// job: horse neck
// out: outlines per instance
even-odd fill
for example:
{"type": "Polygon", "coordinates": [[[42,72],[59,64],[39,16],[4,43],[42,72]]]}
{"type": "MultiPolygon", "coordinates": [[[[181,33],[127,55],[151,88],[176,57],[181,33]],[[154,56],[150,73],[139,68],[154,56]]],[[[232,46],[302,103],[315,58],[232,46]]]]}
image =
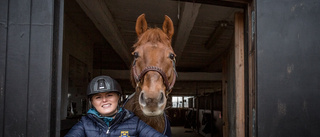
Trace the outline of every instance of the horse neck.
{"type": "Polygon", "coordinates": [[[138,99],[139,95],[139,94],[136,93],[133,98],[129,99],[127,103],[125,104],[125,108],[131,111],[143,121],[147,124],[155,129],[161,133],[163,133],[163,132],[165,128],[165,119],[164,115],[154,116],[151,117],[147,116],[144,115],[139,105],[138,99]]]}

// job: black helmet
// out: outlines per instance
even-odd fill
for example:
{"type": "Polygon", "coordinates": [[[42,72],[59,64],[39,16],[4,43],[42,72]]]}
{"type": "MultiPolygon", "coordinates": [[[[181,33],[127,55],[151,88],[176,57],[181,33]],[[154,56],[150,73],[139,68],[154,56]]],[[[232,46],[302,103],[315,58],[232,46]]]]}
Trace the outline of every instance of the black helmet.
{"type": "Polygon", "coordinates": [[[121,88],[117,81],[112,78],[108,76],[98,76],[91,80],[91,81],[88,87],[87,94],[88,98],[89,97],[94,94],[104,92],[117,92],[121,97],[122,92],[121,88]]]}

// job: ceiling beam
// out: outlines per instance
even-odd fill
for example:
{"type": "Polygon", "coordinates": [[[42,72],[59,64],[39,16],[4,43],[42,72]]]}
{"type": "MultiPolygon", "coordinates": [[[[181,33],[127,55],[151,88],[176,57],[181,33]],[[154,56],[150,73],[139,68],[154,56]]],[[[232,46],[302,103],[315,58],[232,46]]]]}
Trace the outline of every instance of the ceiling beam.
{"type": "MultiPolygon", "coordinates": [[[[210,57],[215,60],[213,60],[209,61],[211,62],[210,65],[209,65],[202,70],[207,71],[214,69],[217,65],[217,63],[220,65],[221,65],[221,62],[217,62],[220,60],[223,58],[226,58],[226,54],[227,56],[231,49],[229,48],[234,46],[234,33],[233,31],[233,35],[231,39],[227,45],[228,45],[228,48],[227,48],[223,51],[219,53],[219,54],[214,57],[210,57]]],[[[217,69],[216,71],[218,71],[217,69]]]]}
{"type": "MultiPolygon", "coordinates": [[[[198,72],[178,72],[178,76],[176,80],[179,81],[221,81],[222,77],[222,73],[216,73],[198,72]]],[[[94,69],[93,75],[95,76],[102,75],[107,75],[116,79],[129,80],[130,78],[130,71],[128,70],[111,70],[101,69],[103,70],[98,69],[94,69]]]]}
{"type": "MultiPolygon", "coordinates": [[[[195,81],[177,81],[174,86],[172,91],[170,95],[193,95],[207,93],[211,93],[221,91],[222,85],[222,83],[221,82],[203,81],[199,82],[195,81]]],[[[131,84],[130,81],[126,80],[117,80],[121,86],[122,90],[127,94],[128,93],[133,93],[135,90],[131,84]]]]}
{"type": "Polygon", "coordinates": [[[76,0],[77,2],[83,10],[92,21],[104,37],[109,43],[126,64],[129,68],[130,67],[132,59],[132,57],[122,36],[114,20],[110,11],[107,6],[103,1],[97,0],[76,0]]]}
{"type": "Polygon", "coordinates": [[[179,22],[177,31],[176,36],[175,43],[173,47],[174,50],[176,55],[176,59],[178,63],[180,59],[183,51],[189,38],[190,33],[194,25],[196,19],[198,15],[201,4],[191,3],[186,2],[183,7],[182,9],[180,21],[179,22]]]}
{"type": "Polygon", "coordinates": [[[215,29],[208,41],[205,46],[205,48],[209,50],[210,49],[216,45],[217,41],[225,31],[227,27],[227,22],[225,21],[220,21],[222,22],[218,23],[217,27],[215,27],[215,29]]]}
{"type": "MultiPolygon", "coordinates": [[[[197,3],[208,4],[220,6],[230,7],[239,8],[245,8],[247,4],[251,3],[253,1],[251,0],[180,0],[179,1],[190,2],[197,3]]],[[[176,0],[174,1],[178,1],[178,0],[176,0]]]]}

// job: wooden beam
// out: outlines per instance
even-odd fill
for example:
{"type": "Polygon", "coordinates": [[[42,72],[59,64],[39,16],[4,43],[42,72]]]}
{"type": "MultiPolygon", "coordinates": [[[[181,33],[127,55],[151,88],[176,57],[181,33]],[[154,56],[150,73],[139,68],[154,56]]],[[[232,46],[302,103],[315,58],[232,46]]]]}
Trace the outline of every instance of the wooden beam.
{"type": "Polygon", "coordinates": [[[210,49],[215,46],[217,41],[225,31],[227,27],[228,23],[226,22],[220,22],[215,28],[215,29],[208,41],[205,46],[206,49],[210,49]]]}
{"type": "MultiPolygon", "coordinates": [[[[175,89],[173,88],[171,93],[168,95],[176,95],[191,96],[197,96],[196,91],[195,89],[175,89]]],[[[122,89],[125,93],[126,94],[130,94],[134,92],[135,90],[135,89],[131,87],[127,88],[128,87],[122,87],[122,89]]],[[[219,90],[210,89],[206,89],[205,92],[206,94],[211,93],[219,92],[219,90]]],[[[124,84],[120,83],[121,86],[124,84]]],[[[203,91],[205,90],[201,90],[199,91],[203,91]]]]}
{"type": "Polygon", "coordinates": [[[235,64],[235,94],[236,114],[236,136],[239,137],[244,137],[245,135],[245,92],[244,88],[245,83],[244,74],[244,27],[244,15],[245,14],[239,12],[235,13],[235,64]]]}
{"type": "MultiPolygon", "coordinates": [[[[171,93],[168,95],[177,95],[192,96],[197,96],[196,91],[195,89],[173,89],[171,93]]],[[[219,92],[219,90],[209,89],[205,89],[207,90],[202,90],[200,91],[205,91],[206,94],[212,93],[219,92]]]]}
{"type": "Polygon", "coordinates": [[[228,109],[228,96],[227,92],[228,86],[228,80],[227,82],[228,76],[228,65],[229,55],[227,56],[223,56],[225,57],[222,62],[222,94],[222,116],[224,124],[223,125],[223,136],[229,137],[229,126],[228,109]]]}
{"type": "MultiPolygon", "coordinates": [[[[177,81],[221,81],[222,75],[221,73],[215,73],[197,72],[178,72],[178,76],[177,81]]],[[[128,70],[107,70],[103,69],[103,70],[98,69],[94,69],[93,74],[94,77],[100,75],[108,75],[116,79],[120,79],[129,80],[130,78],[130,71],[128,70]]]]}
{"type": "Polygon", "coordinates": [[[252,4],[248,4],[247,13],[246,11],[247,15],[248,35],[248,81],[248,100],[249,98],[248,105],[248,113],[249,117],[248,122],[249,131],[248,135],[251,136],[257,136],[255,135],[256,121],[256,53],[253,36],[254,35],[252,31],[253,31],[254,21],[251,19],[255,18],[252,16],[252,12],[254,9],[254,5],[256,4],[250,3],[252,4]]]}
{"type": "MultiPolygon", "coordinates": [[[[196,90],[200,91],[199,92],[199,93],[203,92],[208,93],[218,92],[221,91],[221,82],[209,81],[177,81],[174,86],[172,91],[171,95],[196,95],[196,90]]],[[[131,85],[131,81],[129,80],[124,80],[116,79],[119,83],[120,84],[123,91],[127,93],[131,93],[134,92],[135,88],[131,85]]]]}
{"type": "Polygon", "coordinates": [[[220,82],[204,81],[179,81],[174,85],[174,89],[182,89],[180,90],[189,89],[194,89],[192,90],[200,89],[198,90],[202,89],[207,90],[211,89],[217,91],[221,91],[221,82],[219,81],[220,82]]]}
{"type": "Polygon", "coordinates": [[[199,72],[178,72],[178,76],[177,81],[221,81],[222,75],[221,73],[215,73],[199,72]]]}
{"type": "MultiPolygon", "coordinates": [[[[230,7],[239,8],[244,8],[247,4],[251,2],[253,0],[180,0],[178,1],[189,2],[195,3],[208,4],[220,6],[230,7]]],[[[174,0],[177,1],[179,0],[174,0]]]]}
{"type": "Polygon", "coordinates": [[[129,70],[111,70],[101,69],[103,70],[99,69],[94,69],[93,72],[93,77],[95,77],[101,75],[107,75],[115,79],[128,80],[130,80],[130,75],[131,75],[129,70]]]}
{"type": "Polygon", "coordinates": [[[230,46],[229,45],[233,46],[234,42],[234,37],[233,35],[233,39],[229,41],[228,45],[227,43],[228,47],[229,48],[227,48],[223,51],[219,53],[216,54],[218,55],[214,55],[209,58],[211,59],[210,62],[211,62],[210,65],[209,65],[202,70],[211,70],[215,68],[216,68],[216,66],[221,64],[220,60],[223,60],[224,56],[224,55],[228,53],[230,49],[230,46]]]}
{"type": "Polygon", "coordinates": [[[132,57],[122,36],[108,8],[104,2],[105,1],[96,0],[90,1],[92,0],[76,0],[80,6],[91,20],[92,20],[95,25],[104,37],[118,54],[126,64],[129,67],[131,65],[132,57]]]}
{"type": "Polygon", "coordinates": [[[173,47],[174,50],[176,55],[176,59],[178,63],[182,55],[182,53],[189,38],[190,33],[194,25],[196,19],[198,15],[199,10],[201,6],[201,4],[191,3],[186,2],[183,7],[182,10],[181,16],[178,27],[176,35],[175,43],[173,47]]]}

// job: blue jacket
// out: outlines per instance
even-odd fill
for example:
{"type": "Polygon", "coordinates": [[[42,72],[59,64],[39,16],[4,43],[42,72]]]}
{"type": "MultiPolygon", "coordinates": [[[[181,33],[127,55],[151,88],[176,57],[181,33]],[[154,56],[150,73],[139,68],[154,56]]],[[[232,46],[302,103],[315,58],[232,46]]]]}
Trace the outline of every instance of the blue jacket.
{"type": "Polygon", "coordinates": [[[122,111],[117,114],[114,120],[111,121],[110,126],[107,125],[106,122],[97,116],[93,114],[89,113],[85,116],[83,116],[79,122],[75,125],[72,128],[65,137],[130,137],[166,137],[145,123],[132,113],[132,112],[122,108],[122,111]]]}

